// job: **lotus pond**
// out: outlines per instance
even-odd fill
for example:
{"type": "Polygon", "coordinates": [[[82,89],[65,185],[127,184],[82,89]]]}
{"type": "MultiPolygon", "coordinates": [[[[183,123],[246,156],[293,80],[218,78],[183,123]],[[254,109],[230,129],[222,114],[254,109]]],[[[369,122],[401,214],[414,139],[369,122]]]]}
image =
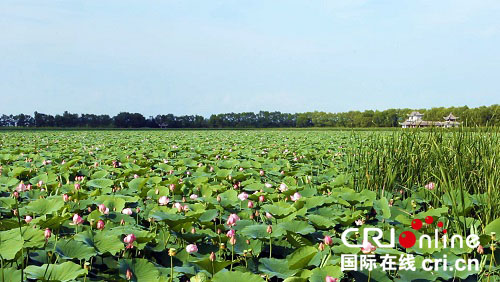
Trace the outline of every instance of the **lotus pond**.
{"type": "Polygon", "coordinates": [[[382,132],[296,131],[271,131],[32,131],[0,132],[0,281],[46,280],[53,281],[365,281],[498,281],[500,269],[497,238],[500,234],[499,203],[500,149],[498,131],[481,132],[445,131],[430,132],[404,131],[382,132]],[[395,269],[383,270],[380,265],[386,256],[412,255],[416,269],[401,269],[398,260],[395,269]],[[342,264],[342,255],[373,256],[377,267],[362,269],[360,261],[356,262],[357,270],[346,270],[342,264]],[[478,246],[445,247],[444,237],[476,235],[478,246]],[[391,230],[397,234],[392,248],[381,247],[371,238],[364,238],[366,228],[379,228],[383,234],[380,243],[391,244],[391,230]],[[397,236],[409,230],[418,238],[428,234],[430,244],[406,246],[397,236]],[[449,269],[424,270],[420,266],[424,260],[433,261],[444,258],[449,269]],[[459,259],[465,262],[477,261],[477,268],[458,270],[452,268],[459,259]],[[342,241],[343,233],[349,245],[342,241]]]}

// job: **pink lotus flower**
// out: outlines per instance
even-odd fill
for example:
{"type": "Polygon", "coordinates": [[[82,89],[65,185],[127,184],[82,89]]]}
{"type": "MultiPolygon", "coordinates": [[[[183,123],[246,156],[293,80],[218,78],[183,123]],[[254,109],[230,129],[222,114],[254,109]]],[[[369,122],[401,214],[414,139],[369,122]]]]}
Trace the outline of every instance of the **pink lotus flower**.
{"type": "Polygon", "coordinates": [[[187,212],[188,210],[189,212],[189,206],[188,205],[184,205],[183,207],[183,211],[187,212]]]}
{"type": "Polygon", "coordinates": [[[97,223],[97,229],[99,230],[103,230],[105,225],[105,222],[103,220],[99,220],[97,223]]]}
{"type": "Polygon", "coordinates": [[[134,174],[133,178],[134,176],[134,179],[136,179],[140,177],[136,174],[134,174]]]}
{"type": "Polygon", "coordinates": [[[272,184],[268,183],[266,183],[264,184],[266,188],[271,188],[272,186],[272,184]]]}
{"type": "Polygon", "coordinates": [[[239,194],[238,197],[241,201],[243,201],[249,198],[248,197],[249,195],[245,192],[243,192],[239,194]]]}
{"type": "Polygon", "coordinates": [[[266,212],[265,216],[267,217],[265,218],[271,219],[273,217],[272,214],[271,214],[268,212],[266,212]]]}
{"type": "Polygon", "coordinates": [[[131,215],[133,214],[133,212],[131,208],[125,208],[122,210],[122,214],[131,215]]]}
{"type": "Polygon", "coordinates": [[[164,196],[161,196],[158,201],[159,203],[159,205],[167,205],[169,202],[170,201],[168,197],[164,196]]]}
{"type": "Polygon", "coordinates": [[[368,254],[374,252],[376,249],[376,247],[372,245],[369,241],[365,240],[362,245],[361,250],[364,254],[368,254]]]}
{"type": "Polygon", "coordinates": [[[69,200],[69,196],[67,194],[63,194],[62,197],[64,202],[67,202],[69,200]]]}
{"type": "Polygon", "coordinates": [[[25,218],[25,222],[28,223],[30,223],[32,221],[32,217],[30,216],[26,216],[25,218]]]}
{"type": "Polygon", "coordinates": [[[191,244],[186,246],[186,250],[189,254],[190,253],[198,252],[198,249],[196,245],[195,244],[191,244]]]}
{"type": "Polygon", "coordinates": [[[247,204],[248,208],[253,208],[254,207],[254,203],[252,201],[248,201],[248,206],[247,204]]]}
{"type": "Polygon", "coordinates": [[[74,186],[75,190],[80,190],[81,187],[79,183],[75,183],[74,186]]]}
{"type": "Polygon", "coordinates": [[[261,175],[259,176],[264,176],[265,174],[266,173],[262,170],[260,170],[259,174],[261,175]]]}
{"type": "Polygon", "coordinates": [[[325,278],[325,282],[338,282],[339,280],[338,278],[334,278],[330,276],[326,276],[325,278]]]}
{"type": "Polygon", "coordinates": [[[232,229],[228,231],[226,235],[228,236],[226,237],[230,237],[228,238],[235,236],[235,230],[232,229]]]}
{"type": "Polygon", "coordinates": [[[135,235],[134,234],[130,234],[128,235],[123,239],[124,243],[125,243],[127,244],[126,248],[128,249],[133,248],[133,243],[136,239],[135,235]]]}
{"type": "Polygon", "coordinates": [[[295,202],[295,201],[299,200],[302,196],[297,192],[295,192],[290,198],[291,200],[295,202]]]}
{"type": "Polygon", "coordinates": [[[281,192],[284,192],[288,190],[288,188],[286,184],[285,183],[281,183],[279,189],[281,192]]]}
{"type": "Polygon", "coordinates": [[[48,228],[46,228],[44,232],[44,236],[46,239],[50,238],[52,233],[50,229],[48,228]]]}
{"type": "Polygon", "coordinates": [[[19,192],[23,192],[27,190],[26,187],[26,185],[22,182],[16,187],[16,191],[19,192]]]}
{"type": "Polygon", "coordinates": [[[14,198],[17,198],[15,199],[19,198],[19,192],[15,191],[12,193],[12,194],[14,198]]]}
{"type": "Polygon", "coordinates": [[[357,220],[356,219],[355,224],[358,226],[360,226],[364,224],[365,222],[366,221],[362,218],[357,220]]]}
{"type": "Polygon", "coordinates": [[[199,197],[197,196],[199,195],[193,194],[191,196],[190,194],[190,199],[195,200],[199,197]]]}
{"type": "Polygon", "coordinates": [[[98,204],[98,210],[103,214],[109,214],[109,208],[107,208],[104,204],[100,204],[99,206],[98,204]]]}
{"type": "Polygon", "coordinates": [[[329,236],[325,235],[324,240],[324,244],[329,246],[333,244],[332,238],[329,236]]]}
{"type": "Polygon", "coordinates": [[[264,202],[265,201],[265,197],[266,196],[262,195],[260,196],[259,197],[259,202],[264,202]]]}
{"type": "Polygon", "coordinates": [[[433,182],[429,182],[429,183],[425,185],[425,188],[429,190],[434,190],[435,188],[435,183],[433,182]]]}
{"type": "Polygon", "coordinates": [[[175,203],[173,206],[179,211],[177,212],[182,212],[183,210],[183,206],[179,203],[175,203]]]}
{"type": "Polygon", "coordinates": [[[74,214],[73,219],[73,225],[78,225],[83,223],[83,220],[81,216],[77,214],[74,214]]]}
{"type": "Polygon", "coordinates": [[[240,221],[240,219],[236,214],[232,214],[228,217],[227,224],[229,226],[234,226],[239,219],[240,221]]]}

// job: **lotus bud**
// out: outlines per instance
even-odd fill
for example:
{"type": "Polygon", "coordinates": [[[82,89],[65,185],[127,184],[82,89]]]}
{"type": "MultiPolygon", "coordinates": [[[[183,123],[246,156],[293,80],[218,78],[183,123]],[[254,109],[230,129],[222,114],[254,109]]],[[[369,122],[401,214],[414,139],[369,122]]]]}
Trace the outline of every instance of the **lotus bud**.
{"type": "Polygon", "coordinates": [[[156,195],[160,194],[159,193],[159,189],[156,189],[155,192],[156,195]]]}
{"type": "Polygon", "coordinates": [[[191,229],[191,233],[194,234],[196,233],[196,229],[194,227],[191,229]]]}
{"type": "Polygon", "coordinates": [[[212,262],[216,260],[216,256],[214,252],[211,252],[210,256],[209,257],[210,261],[212,261],[212,262]]]}
{"type": "Polygon", "coordinates": [[[236,243],[236,237],[234,236],[230,238],[229,242],[231,245],[235,245],[236,243]]]}
{"type": "Polygon", "coordinates": [[[83,223],[83,221],[82,217],[78,214],[74,214],[73,219],[73,223],[74,225],[78,225],[83,223]]]}
{"type": "Polygon", "coordinates": [[[125,225],[125,222],[123,218],[122,220],[121,218],[120,225],[125,225]]]}
{"type": "Polygon", "coordinates": [[[219,227],[217,230],[217,234],[219,234],[219,236],[222,232],[222,231],[219,227]]]}
{"type": "Polygon", "coordinates": [[[140,207],[136,207],[136,213],[139,213],[140,211],[140,207]]]}
{"type": "Polygon", "coordinates": [[[133,276],[133,274],[131,270],[129,269],[127,269],[126,274],[126,279],[128,280],[132,280],[133,276]]]}
{"type": "Polygon", "coordinates": [[[325,234],[324,240],[324,244],[329,246],[332,245],[333,242],[331,237],[326,235],[325,234]]]}
{"type": "Polygon", "coordinates": [[[254,215],[253,212],[250,216],[250,219],[253,220],[254,219],[254,215]]]}
{"type": "Polygon", "coordinates": [[[221,202],[221,197],[219,194],[216,199],[218,201],[216,202],[221,202]]]}
{"type": "Polygon", "coordinates": [[[265,201],[265,197],[266,196],[263,195],[259,196],[259,202],[261,202],[261,203],[265,201]]]}
{"type": "Polygon", "coordinates": [[[266,173],[262,170],[260,170],[259,174],[261,175],[259,176],[264,176],[265,174],[266,173]]]}
{"type": "Polygon", "coordinates": [[[320,251],[323,251],[325,248],[324,244],[321,242],[318,247],[319,252],[320,251]]]}
{"type": "Polygon", "coordinates": [[[25,222],[29,224],[32,220],[32,217],[30,216],[26,216],[25,218],[25,222]]]}
{"type": "Polygon", "coordinates": [[[254,206],[253,202],[252,201],[248,201],[248,208],[253,208],[254,206]]]}
{"type": "Polygon", "coordinates": [[[268,225],[267,230],[266,229],[267,233],[271,234],[272,232],[272,226],[270,225],[268,225]]]}
{"type": "Polygon", "coordinates": [[[482,245],[479,245],[477,248],[477,253],[480,254],[484,254],[484,249],[482,245]]]}
{"type": "Polygon", "coordinates": [[[75,190],[80,190],[81,187],[79,183],[75,183],[74,186],[75,190]]]}
{"type": "Polygon", "coordinates": [[[19,193],[16,191],[13,192],[13,197],[17,199],[18,197],[19,199],[19,193]]]}
{"type": "Polygon", "coordinates": [[[50,238],[52,233],[50,229],[48,228],[46,228],[44,232],[44,236],[46,239],[50,238]]]}
{"type": "Polygon", "coordinates": [[[246,242],[247,245],[250,245],[250,240],[247,239],[246,242]]]}
{"type": "Polygon", "coordinates": [[[103,220],[99,220],[97,223],[97,229],[99,230],[103,230],[105,225],[105,222],[103,220]]]}

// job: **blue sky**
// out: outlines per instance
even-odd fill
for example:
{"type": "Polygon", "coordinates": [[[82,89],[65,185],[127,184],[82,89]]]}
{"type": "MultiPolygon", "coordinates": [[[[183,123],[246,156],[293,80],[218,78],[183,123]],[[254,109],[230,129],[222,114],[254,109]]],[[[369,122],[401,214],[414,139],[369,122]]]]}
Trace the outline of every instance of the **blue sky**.
{"type": "Polygon", "coordinates": [[[336,112],[354,110],[468,105],[472,107],[500,103],[500,0],[475,1],[465,0],[377,1],[352,0],[338,1],[146,1],[89,1],[1,0],[0,7],[0,113],[61,113],[65,110],[78,113],[115,114],[121,111],[141,112],[146,115],[165,113],[208,115],[212,113],[272,110],[287,112],[320,111],[336,112]]]}

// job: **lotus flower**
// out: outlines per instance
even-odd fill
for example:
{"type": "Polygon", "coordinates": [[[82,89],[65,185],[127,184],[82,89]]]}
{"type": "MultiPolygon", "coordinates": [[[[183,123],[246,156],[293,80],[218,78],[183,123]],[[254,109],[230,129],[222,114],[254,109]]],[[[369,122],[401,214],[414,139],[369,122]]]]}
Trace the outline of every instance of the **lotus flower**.
{"type": "Polygon", "coordinates": [[[435,183],[433,182],[429,182],[429,183],[425,185],[425,188],[429,190],[434,190],[435,188],[435,183]]]}
{"type": "Polygon", "coordinates": [[[264,176],[265,174],[266,173],[262,170],[260,170],[259,174],[261,175],[259,176],[264,176]]]}
{"type": "Polygon", "coordinates": [[[232,214],[228,217],[227,224],[229,226],[234,226],[239,219],[240,221],[240,219],[236,214],[232,214]]]}
{"type": "Polygon", "coordinates": [[[231,245],[235,245],[236,243],[236,237],[234,236],[230,238],[229,242],[231,245]]]}
{"type": "Polygon", "coordinates": [[[74,225],[78,225],[83,223],[83,220],[81,216],[77,214],[74,214],[73,219],[73,223],[74,225]]]}
{"type": "Polygon", "coordinates": [[[75,183],[74,186],[75,190],[80,190],[81,187],[79,183],[75,183]]]}
{"type": "Polygon", "coordinates": [[[186,246],[186,250],[189,254],[190,253],[198,252],[198,249],[196,245],[195,244],[191,244],[186,246]]]}
{"type": "Polygon", "coordinates": [[[125,243],[127,244],[126,248],[128,249],[133,248],[133,243],[136,239],[135,235],[134,234],[130,234],[128,235],[123,239],[124,243],[125,243]]]}
{"type": "Polygon", "coordinates": [[[267,188],[271,188],[272,186],[273,185],[269,183],[265,183],[265,187],[267,188]]]}
{"type": "Polygon", "coordinates": [[[245,192],[243,192],[239,194],[238,197],[241,201],[243,201],[249,198],[248,197],[249,195],[245,192]]]}
{"type": "Polygon", "coordinates": [[[69,196],[67,194],[63,194],[62,197],[64,202],[67,202],[69,200],[69,196]]]}
{"type": "Polygon", "coordinates": [[[248,208],[253,208],[254,206],[253,202],[252,201],[248,201],[248,208]]]}
{"type": "Polygon", "coordinates": [[[281,183],[279,187],[279,190],[282,192],[284,192],[288,190],[288,188],[286,184],[285,183],[281,183]]]}
{"type": "Polygon", "coordinates": [[[226,235],[228,236],[226,237],[230,237],[228,238],[235,236],[235,230],[232,229],[228,231],[226,235]]]}
{"type": "Polygon", "coordinates": [[[25,218],[25,222],[28,223],[30,223],[32,221],[32,217],[30,216],[26,216],[25,218]]]}
{"type": "Polygon", "coordinates": [[[297,192],[295,192],[290,198],[291,200],[295,202],[295,201],[299,200],[302,196],[297,192]]]}
{"type": "Polygon", "coordinates": [[[197,196],[199,195],[193,194],[191,196],[190,194],[190,199],[195,200],[199,197],[197,196]]]}
{"type": "Polygon", "coordinates": [[[109,214],[109,208],[108,208],[103,204],[102,204],[98,205],[98,207],[99,211],[103,214],[109,214]]]}
{"type": "Polygon", "coordinates": [[[212,261],[212,262],[216,260],[216,256],[214,252],[211,252],[210,256],[209,257],[210,261],[212,261]]]}
{"type": "Polygon", "coordinates": [[[265,201],[265,197],[266,196],[262,195],[260,196],[259,197],[259,202],[264,202],[265,201]]]}
{"type": "Polygon", "coordinates": [[[22,182],[16,187],[16,191],[19,192],[23,192],[27,190],[26,187],[26,185],[22,182]]]}
{"type": "Polygon", "coordinates": [[[159,203],[159,205],[166,205],[168,204],[170,200],[165,196],[161,196],[158,201],[159,203]]]}
{"type": "Polygon", "coordinates": [[[338,278],[334,278],[330,276],[326,276],[325,278],[325,282],[338,282],[339,280],[338,278]]]}
{"type": "Polygon", "coordinates": [[[122,214],[131,215],[133,214],[133,212],[131,208],[125,208],[122,210],[122,214]]]}
{"type": "Polygon", "coordinates": [[[365,222],[366,221],[362,218],[357,220],[356,219],[355,224],[358,226],[360,226],[364,224],[365,222]]]}
{"type": "Polygon", "coordinates": [[[369,241],[365,240],[362,245],[361,250],[364,254],[368,254],[374,252],[376,249],[376,247],[372,245],[369,241]]]}

